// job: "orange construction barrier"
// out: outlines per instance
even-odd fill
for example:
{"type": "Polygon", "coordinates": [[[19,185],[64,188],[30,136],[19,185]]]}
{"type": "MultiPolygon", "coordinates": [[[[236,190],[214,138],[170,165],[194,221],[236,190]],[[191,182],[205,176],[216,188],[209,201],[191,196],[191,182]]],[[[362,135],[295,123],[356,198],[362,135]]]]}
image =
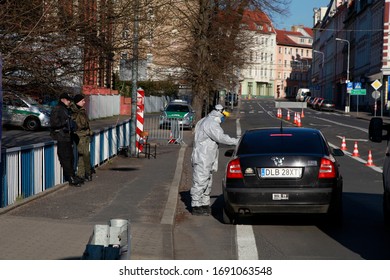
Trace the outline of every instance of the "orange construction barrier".
{"type": "Polygon", "coordinates": [[[368,160],[366,164],[366,166],[375,166],[373,163],[372,154],[370,149],[368,155],[368,160]]]}
{"type": "Polygon", "coordinates": [[[346,140],[345,142],[345,137],[342,138],[341,150],[345,151],[346,149],[347,151],[346,140]]]}
{"type": "Polygon", "coordinates": [[[352,156],[357,157],[359,157],[359,154],[357,142],[355,140],[354,149],[352,155],[352,156]]]}

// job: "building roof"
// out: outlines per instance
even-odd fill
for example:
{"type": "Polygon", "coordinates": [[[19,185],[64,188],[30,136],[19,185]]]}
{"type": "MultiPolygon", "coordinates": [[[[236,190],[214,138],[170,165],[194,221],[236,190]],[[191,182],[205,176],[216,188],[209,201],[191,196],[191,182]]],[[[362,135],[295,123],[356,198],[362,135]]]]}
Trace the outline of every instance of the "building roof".
{"type": "Polygon", "coordinates": [[[245,10],[243,14],[242,22],[249,31],[258,31],[258,32],[266,34],[275,33],[275,30],[273,26],[272,22],[268,16],[263,12],[259,10],[245,10]]]}
{"type": "Polygon", "coordinates": [[[305,27],[303,27],[304,30],[306,34],[303,33],[298,31],[293,31],[281,30],[277,29],[276,32],[276,41],[278,45],[283,45],[299,47],[307,48],[310,47],[311,49],[311,44],[307,43],[301,43],[300,39],[303,38],[307,39],[308,37],[312,38],[313,33],[312,29],[305,27]]]}

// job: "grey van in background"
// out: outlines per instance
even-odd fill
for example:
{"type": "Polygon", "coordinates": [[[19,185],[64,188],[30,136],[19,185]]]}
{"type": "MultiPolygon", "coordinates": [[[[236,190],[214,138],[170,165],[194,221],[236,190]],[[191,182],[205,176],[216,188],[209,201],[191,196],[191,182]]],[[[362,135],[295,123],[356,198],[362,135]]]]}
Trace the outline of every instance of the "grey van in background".
{"type": "Polygon", "coordinates": [[[2,121],[2,125],[9,125],[20,126],[27,130],[33,131],[37,130],[42,127],[46,128],[50,127],[50,116],[51,108],[41,105],[31,97],[19,93],[4,91],[3,94],[2,121]]]}

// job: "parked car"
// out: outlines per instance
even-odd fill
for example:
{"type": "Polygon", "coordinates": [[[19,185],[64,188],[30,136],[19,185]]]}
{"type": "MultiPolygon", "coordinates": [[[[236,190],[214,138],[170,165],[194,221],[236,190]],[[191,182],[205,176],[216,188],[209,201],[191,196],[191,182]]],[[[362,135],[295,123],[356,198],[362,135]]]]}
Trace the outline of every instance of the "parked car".
{"type": "Polygon", "coordinates": [[[9,125],[20,126],[28,130],[33,131],[37,130],[42,127],[50,127],[50,116],[51,108],[41,105],[36,101],[30,97],[22,94],[8,91],[3,91],[2,124],[5,125],[9,125]]]}
{"type": "Polygon", "coordinates": [[[316,109],[320,111],[334,111],[335,109],[335,104],[331,100],[325,99],[321,99],[316,105],[316,109]]]}
{"type": "Polygon", "coordinates": [[[178,124],[183,126],[183,128],[191,129],[194,127],[195,119],[195,112],[191,106],[186,101],[177,99],[170,102],[164,109],[161,114],[159,124],[161,129],[166,128],[170,128],[173,121],[178,121],[178,124]]]}
{"type": "Polygon", "coordinates": [[[383,171],[382,175],[383,181],[383,206],[384,222],[386,226],[390,227],[390,155],[389,151],[390,129],[390,124],[384,124],[382,117],[375,117],[370,120],[369,127],[369,140],[376,143],[381,143],[384,139],[387,143],[386,150],[383,151],[384,157],[383,171]]]}
{"type": "Polygon", "coordinates": [[[282,128],[264,128],[248,130],[243,134],[236,149],[227,151],[224,156],[232,156],[226,167],[225,176],[222,183],[222,188],[224,200],[223,219],[224,223],[235,223],[241,216],[261,214],[326,214],[331,223],[340,224],[342,217],[342,196],[343,180],[335,156],[340,156],[344,154],[340,149],[331,149],[322,133],[317,129],[292,127],[282,128]]]}

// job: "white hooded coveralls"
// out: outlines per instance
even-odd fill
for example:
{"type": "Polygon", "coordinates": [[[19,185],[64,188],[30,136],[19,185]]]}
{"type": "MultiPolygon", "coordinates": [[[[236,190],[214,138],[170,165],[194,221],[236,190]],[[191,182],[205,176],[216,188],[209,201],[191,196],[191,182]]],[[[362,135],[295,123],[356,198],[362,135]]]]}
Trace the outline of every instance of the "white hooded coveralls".
{"type": "Polygon", "coordinates": [[[205,117],[196,124],[195,129],[194,145],[192,154],[193,180],[193,185],[190,192],[192,200],[191,205],[193,207],[205,206],[210,204],[210,195],[212,183],[212,172],[217,171],[218,167],[218,158],[219,152],[218,148],[219,144],[235,145],[239,142],[237,138],[233,138],[224,133],[224,132],[220,125],[223,114],[217,110],[213,110],[205,117]]]}

